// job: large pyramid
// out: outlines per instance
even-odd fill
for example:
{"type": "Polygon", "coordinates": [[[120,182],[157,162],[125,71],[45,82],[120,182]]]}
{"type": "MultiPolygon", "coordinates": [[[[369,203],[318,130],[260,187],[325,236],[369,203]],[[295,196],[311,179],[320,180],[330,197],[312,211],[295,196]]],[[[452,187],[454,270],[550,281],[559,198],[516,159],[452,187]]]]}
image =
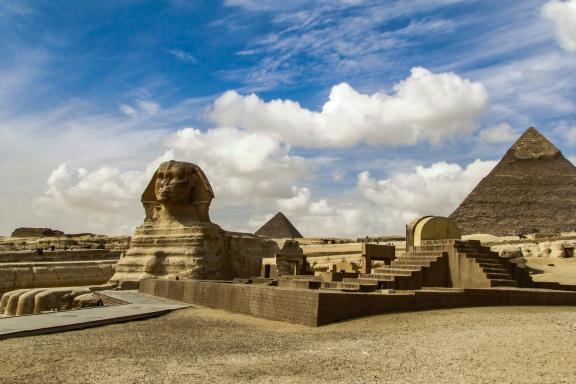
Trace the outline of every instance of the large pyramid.
{"type": "Polygon", "coordinates": [[[279,212],[259,229],[255,233],[256,235],[269,237],[272,238],[301,238],[303,237],[300,233],[294,226],[286,217],[283,213],[279,212]]]}
{"type": "Polygon", "coordinates": [[[516,141],[497,165],[474,189],[450,216],[460,227],[463,234],[486,233],[500,236],[534,232],[564,232],[576,230],[576,167],[564,157],[558,149],[532,126],[516,141]]]}

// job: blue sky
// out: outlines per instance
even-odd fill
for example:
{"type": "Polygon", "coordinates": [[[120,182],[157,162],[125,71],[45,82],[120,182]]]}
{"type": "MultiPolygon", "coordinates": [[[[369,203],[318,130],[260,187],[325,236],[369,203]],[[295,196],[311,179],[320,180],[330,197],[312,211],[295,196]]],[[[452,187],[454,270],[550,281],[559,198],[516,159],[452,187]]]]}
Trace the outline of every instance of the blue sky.
{"type": "Polygon", "coordinates": [[[253,231],[278,210],[284,211],[304,234],[353,236],[401,232],[406,221],[423,214],[449,214],[526,127],[535,126],[555,143],[568,158],[576,154],[576,1],[460,1],[456,0],[372,1],[368,0],[298,1],[231,0],[221,1],[5,1],[0,1],[0,173],[2,177],[0,234],[8,235],[16,226],[50,226],[70,232],[130,233],[143,217],[138,197],[157,162],[170,158],[195,162],[204,168],[217,193],[212,209],[213,220],[228,229],[253,231]]]}

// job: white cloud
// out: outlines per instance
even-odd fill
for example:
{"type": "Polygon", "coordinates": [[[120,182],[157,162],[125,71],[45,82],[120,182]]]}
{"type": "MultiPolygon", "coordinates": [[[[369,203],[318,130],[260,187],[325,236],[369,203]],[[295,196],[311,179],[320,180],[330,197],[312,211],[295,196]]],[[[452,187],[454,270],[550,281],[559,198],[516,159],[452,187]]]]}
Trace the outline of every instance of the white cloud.
{"type": "Polygon", "coordinates": [[[477,160],[464,168],[456,164],[441,162],[434,163],[429,167],[417,166],[412,173],[399,172],[384,180],[374,180],[368,172],[361,173],[358,178],[358,189],[365,198],[383,207],[389,207],[403,213],[410,212],[414,213],[414,217],[428,213],[433,214],[447,215],[456,207],[480,180],[484,176],[495,166],[497,162],[477,160]]]}
{"type": "Polygon", "coordinates": [[[508,142],[512,141],[518,137],[517,133],[513,131],[512,127],[507,123],[501,123],[496,125],[488,127],[484,129],[479,132],[479,136],[480,140],[487,142],[508,142]]]}
{"type": "Polygon", "coordinates": [[[276,201],[278,208],[282,211],[294,211],[300,209],[304,207],[308,204],[310,197],[310,192],[308,188],[301,188],[293,187],[292,190],[293,196],[289,198],[285,199],[280,199],[276,201]]]}
{"type": "Polygon", "coordinates": [[[191,128],[186,128],[178,131],[165,139],[165,146],[172,149],[179,160],[189,161],[197,164],[202,167],[214,185],[215,193],[230,204],[245,204],[249,202],[259,201],[264,204],[271,203],[271,199],[282,197],[289,197],[291,193],[291,187],[299,181],[309,176],[311,171],[307,161],[303,158],[290,154],[290,148],[259,132],[249,132],[230,127],[219,127],[204,132],[191,128]]]}
{"type": "Polygon", "coordinates": [[[152,101],[148,100],[136,100],[133,106],[126,104],[119,104],[118,108],[121,112],[130,117],[147,116],[155,115],[161,111],[160,105],[152,101]]]}
{"type": "MultiPolygon", "coordinates": [[[[185,128],[163,138],[164,154],[151,162],[142,170],[126,171],[106,166],[91,171],[84,169],[72,169],[64,163],[52,171],[47,183],[48,189],[45,195],[35,199],[34,207],[37,213],[43,215],[66,212],[69,217],[84,215],[98,224],[109,223],[108,233],[127,231],[125,226],[117,227],[122,216],[132,229],[141,218],[140,196],[158,165],[162,162],[171,159],[196,163],[205,171],[215,191],[216,199],[212,207],[212,214],[228,210],[232,207],[243,207],[255,211],[260,206],[273,207],[278,198],[286,198],[285,206],[297,206],[296,200],[290,202],[293,185],[306,178],[311,170],[303,158],[290,155],[288,148],[262,134],[243,131],[235,128],[215,128],[204,132],[191,128],[185,128]]],[[[230,223],[246,226],[243,222],[246,218],[238,217],[230,223]]]]}
{"type": "Polygon", "coordinates": [[[136,102],[136,106],[137,104],[139,110],[148,115],[152,115],[157,113],[161,110],[160,105],[154,102],[145,100],[139,100],[136,102]]]}
{"type": "Polygon", "coordinates": [[[126,115],[131,117],[135,117],[138,115],[138,111],[133,107],[129,105],[125,104],[119,104],[118,107],[120,111],[126,115]]]}
{"type": "Polygon", "coordinates": [[[310,203],[309,210],[311,215],[329,215],[333,213],[333,208],[329,206],[329,205],[326,199],[323,199],[318,201],[310,203]]]}
{"type": "Polygon", "coordinates": [[[312,200],[309,192],[297,189],[293,190],[293,198],[285,200],[295,203],[286,206],[284,211],[291,219],[297,228],[306,236],[321,236],[334,235],[351,237],[380,234],[403,234],[404,226],[413,219],[428,214],[447,216],[458,206],[484,176],[495,166],[497,162],[476,160],[465,167],[444,162],[433,163],[430,167],[417,166],[410,172],[398,172],[383,180],[377,180],[366,171],[359,174],[355,194],[346,194],[342,197],[331,202],[324,199],[317,201],[312,200]]]}
{"type": "Polygon", "coordinates": [[[254,132],[265,132],[281,141],[297,146],[317,148],[328,147],[350,147],[362,142],[373,144],[406,145],[426,141],[434,143],[456,135],[470,133],[474,127],[473,121],[486,106],[488,97],[483,85],[460,77],[451,72],[435,74],[424,68],[418,67],[412,69],[410,77],[396,84],[392,95],[382,92],[368,95],[360,93],[344,82],[333,87],[327,101],[319,113],[301,107],[299,103],[288,100],[273,100],[267,103],[254,94],[243,96],[233,91],[228,91],[216,100],[208,116],[214,121],[222,125],[238,126],[254,132]]]}
{"type": "Polygon", "coordinates": [[[236,6],[244,8],[253,11],[279,10],[284,9],[289,9],[296,8],[307,3],[311,3],[311,0],[293,0],[285,2],[286,1],[268,0],[225,0],[224,3],[227,6],[236,6]]]}
{"type": "Polygon", "coordinates": [[[576,127],[573,128],[565,132],[565,136],[568,141],[569,144],[574,145],[576,142],[576,127]]]}
{"type": "Polygon", "coordinates": [[[174,50],[169,50],[168,52],[178,59],[185,62],[195,63],[198,61],[197,60],[194,56],[187,52],[179,49],[172,49],[174,50]]]}
{"type": "Polygon", "coordinates": [[[554,23],[556,31],[556,37],[561,47],[567,51],[574,53],[576,53],[576,0],[558,1],[560,0],[551,0],[544,4],[541,9],[544,17],[550,20],[554,23]]]}

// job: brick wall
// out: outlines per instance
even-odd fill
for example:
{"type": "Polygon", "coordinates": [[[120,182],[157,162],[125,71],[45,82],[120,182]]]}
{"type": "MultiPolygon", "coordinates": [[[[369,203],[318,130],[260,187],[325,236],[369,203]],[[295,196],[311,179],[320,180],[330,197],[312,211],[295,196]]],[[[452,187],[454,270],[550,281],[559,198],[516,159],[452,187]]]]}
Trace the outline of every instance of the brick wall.
{"type": "Polygon", "coordinates": [[[237,313],[247,314],[272,320],[283,321],[311,326],[316,326],[318,302],[318,292],[309,290],[300,290],[244,284],[219,283],[204,281],[182,280],[168,280],[148,279],[140,282],[140,292],[217,309],[222,309],[237,313]]]}
{"type": "Polygon", "coordinates": [[[318,326],[354,318],[385,313],[480,306],[531,305],[567,305],[576,306],[576,292],[532,289],[503,289],[486,288],[454,290],[427,290],[417,291],[412,294],[390,294],[335,292],[320,290],[295,289],[245,284],[237,284],[187,280],[161,280],[152,279],[140,281],[140,292],[208,307],[227,310],[272,320],[283,321],[311,326],[318,326]]]}

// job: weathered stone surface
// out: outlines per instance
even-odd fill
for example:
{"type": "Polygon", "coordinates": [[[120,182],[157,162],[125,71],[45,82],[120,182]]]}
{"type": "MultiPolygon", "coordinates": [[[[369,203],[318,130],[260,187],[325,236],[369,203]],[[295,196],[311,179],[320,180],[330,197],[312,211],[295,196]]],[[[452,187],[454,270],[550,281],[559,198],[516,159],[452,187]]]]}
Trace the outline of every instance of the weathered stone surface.
{"type": "Polygon", "coordinates": [[[75,297],[72,304],[72,308],[85,308],[92,307],[103,306],[103,302],[102,299],[91,292],[92,293],[86,293],[75,297]]]}
{"type": "Polygon", "coordinates": [[[0,293],[20,288],[32,288],[100,284],[104,283],[110,279],[114,273],[115,260],[92,260],[87,261],[59,262],[38,262],[0,263],[0,293]]]}
{"type": "Polygon", "coordinates": [[[235,277],[248,277],[258,275],[262,257],[272,255],[277,249],[276,243],[247,234],[225,232],[220,226],[210,222],[209,213],[209,205],[214,196],[210,184],[202,170],[196,165],[184,162],[169,161],[160,165],[142,196],[142,201],[146,215],[144,223],[135,230],[129,250],[119,259],[112,281],[137,281],[151,277],[210,279],[229,279],[235,277]]]}
{"type": "Polygon", "coordinates": [[[529,128],[513,145],[497,165],[474,189],[450,216],[462,230],[463,234],[483,233],[501,236],[535,232],[568,232],[576,229],[576,167],[562,155],[560,151],[534,128],[529,128]]]}
{"type": "Polygon", "coordinates": [[[72,308],[76,297],[83,295],[90,294],[92,287],[84,286],[78,287],[43,288],[33,289],[22,289],[6,292],[0,300],[0,314],[4,314],[4,316],[17,316],[42,313],[42,312],[56,310],[67,310],[72,308]]]}
{"type": "Polygon", "coordinates": [[[21,227],[14,230],[11,237],[41,237],[56,236],[60,236],[64,234],[64,232],[58,230],[54,230],[49,228],[43,228],[25,227],[21,227]]]}

